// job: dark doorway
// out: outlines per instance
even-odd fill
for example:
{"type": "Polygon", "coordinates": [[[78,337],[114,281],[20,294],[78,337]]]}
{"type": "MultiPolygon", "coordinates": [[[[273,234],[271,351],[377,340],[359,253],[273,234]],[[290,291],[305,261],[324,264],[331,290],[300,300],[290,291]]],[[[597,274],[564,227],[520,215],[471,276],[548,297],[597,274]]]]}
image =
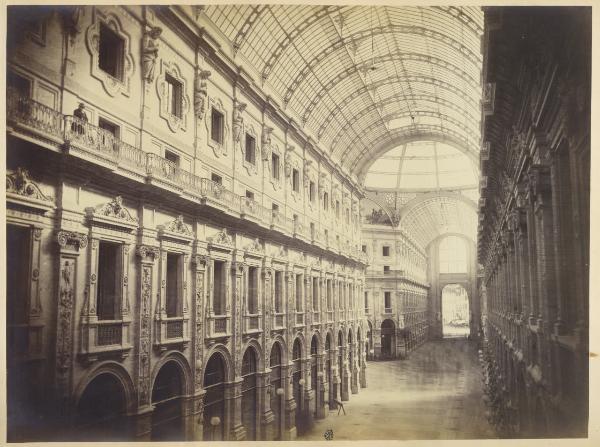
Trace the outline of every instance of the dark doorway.
{"type": "Polygon", "coordinates": [[[317,403],[319,398],[317,396],[317,365],[318,343],[318,339],[316,334],[312,336],[311,345],[311,382],[310,386],[314,393],[313,405],[312,409],[314,417],[317,417],[317,403]]]}
{"type": "Polygon", "coordinates": [[[296,338],[294,342],[292,359],[293,363],[293,373],[292,377],[293,383],[293,396],[296,403],[296,408],[295,413],[297,434],[299,435],[303,434],[305,430],[305,426],[302,414],[302,410],[304,406],[303,398],[302,394],[303,388],[300,384],[300,380],[302,379],[302,352],[300,339],[296,338]]]}
{"type": "Polygon", "coordinates": [[[257,403],[256,377],[257,365],[257,358],[254,348],[249,347],[244,354],[242,364],[242,423],[246,430],[246,440],[251,441],[256,440],[257,426],[257,416],[258,412],[257,403]]]}
{"type": "Polygon", "coordinates": [[[381,355],[383,359],[390,359],[395,357],[396,333],[394,321],[387,319],[382,322],[381,329],[381,355]]]}
{"type": "Polygon", "coordinates": [[[214,353],[208,361],[205,369],[203,386],[206,392],[203,416],[203,439],[207,441],[225,439],[225,403],[224,399],[225,383],[225,364],[221,353],[214,353]]]}
{"type": "Polygon", "coordinates": [[[272,347],[270,355],[270,363],[271,375],[270,379],[271,387],[271,410],[275,417],[273,424],[276,440],[282,440],[282,429],[281,425],[282,421],[282,417],[281,413],[283,407],[282,402],[283,396],[283,382],[281,366],[282,362],[282,351],[279,343],[275,342],[272,347]]]}
{"type": "Polygon", "coordinates": [[[115,375],[108,373],[103,373],[94,378],[86,387],[78,403],[75,423],[73,441],[121,441],[128,440],[125,392],[121,383],[115,375]]]}
{"type": "Polygon", "coordinates": [[[183,383],[181,370],[178,364],[173,361],[168,361],[161,368],[155,380],[152,395],[152,403],[154,406],[154,410],[152,414],[152,424],[151,439],[154,441],[185,441],[182,416],[182,405],[183,383]]]}

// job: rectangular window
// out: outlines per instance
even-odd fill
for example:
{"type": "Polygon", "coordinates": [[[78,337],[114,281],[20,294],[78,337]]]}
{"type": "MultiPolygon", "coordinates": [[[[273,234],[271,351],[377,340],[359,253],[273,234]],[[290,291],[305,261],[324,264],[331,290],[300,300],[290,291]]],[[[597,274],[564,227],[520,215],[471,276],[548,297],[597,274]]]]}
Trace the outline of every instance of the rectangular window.
{"type": "Polygon", "coordinates": [[[7,78],[7,88],[11,89],[17,93],[20,97],[27,98],[31,97],[31,81],[12,71],[9,71],[7,78]]]}
{"type": "Polygon", "coordinates": [[[275,282],[274,286],[275,290],[275,313],[279,313],[283,312],[282,307],[282,301],[283,279],[283,272],[280,271],[276,271],[274,280],[275,282]]]}
{"type": "Polygon", "coordinates": [[[251,265],[248,269],[248,299],[247,308],[249,314],[258,314],[258,268],[251,265]]]}
{"type": "Polygon", "coordinates": [[[211,139],[219,144],[223,144],[224,126],[224,115],[220,112],[214,108],[211,108],[211,139]]]}
{"type": "Polygon", "coordinates": [[[222,185],[222,177],[217,174],[213,173],[211,175],[211,180],[215,183],[219,185],[222,185]]]}
{"type": "Polygon", "coordinates": [[[340,205],[339,200],[336,200],[335,213],[336,211],[336,218],[339,219],[340,217],[340,205]]]}
{"type": "Polygon", "coordinates": [[[345,218],[346,224],[349,224],[350,222],[350,217],[349,210],[350,209],[346,208],[345,213],[345,218]]]}
{"type": "Polygon", "coordinates": [[[314,311],[319,310],[319,278],[312,278],[312,306],[314,311]]]}
{"type": "Polygon", "coordinates": [[[384,293],[384,306],[386,310],[386,312],[389,310],[391,310],[391,292],[387,291],[385,292],[384,293]]]}
{"type": "Polygon", "coordinates": [[[254,194],[252,191],[246,190],[246,194],[245,192],[246,198],[253,200],[254,200],[255,195],[254,194]]]}
{"type": "Polygon", "coordinates": [[[312,181],[310,181],[309,186],[309,200],[314,203],[316,195],[315,192],[315,183],[312,181]]]}
{"type": "Polygon", "coordinates": [[[248,134],[246,134],[245,149],[245,158],[246,162],[253,164],[257,163],[256,162],[255,158],[256,146],[256,142],[254,137],[248,134]]]}
{"type": "Polygon", "coordinates": [[[390,266],[387,266],[387,265],[383,267],[384,274],[386,274],[390,272],[390,266]]]}
{"type": "Polygon", "coordinates": [[[172,115],[181,118],[182,116],[182,83],[166,72],[165,77],[167,92],[167,102],[168,112],[172,115]]]}
{"type": "Polygon", "coordinates": [[[295,309],[297,312],[301,312],[303,309],[302,301],[303,297],[303,275],[299,274],[296,274],[295,301],[296,304],[295,309]]]}
{"type": "Polygon", "coordinates": [[[7,279],[6,286],[7,300],[6,304],[8,332],[7,348],[10,358],[27,352],[29,343],[28,338],[29,332],[27,328],[29,320],[29,288],[22,286],[30,283],[31,248],[31,232],[30,228],[12,225],[7,225],[6,244],[7,279]]]}
{"type": "Polygon", "coordinates": [[[222,261],[214,261],[213,284],[213,310],[216,315],[224,315],[226,310],[226,299],[225,292],[226,288],[225,281],[225,263],[222,261]]]}
{"type": "Polygon", "coordinates": [[[272,203],[272,210],[273,212],[277,212],[279,211],[279,207],[278,204],[274,203],[272,203]]]}
{"type": "Polygon", "coordinates": [[[327,310],[332,310],[332,280],[327,279],[326,283],[327,303],[327,310]]]}
{"type": "Polygon", "coordinates": [[[368,299],[368,293],[366,290],[364,293],[364,304],[365,310],[368,310],[369,306],[368,299]]]}
{"type": "Polygon", "coordinates": [[[114,136],[114,137],[119,138],[120,130],[120,126],[109,121],[103,118],[99,118],[99,122],[98,127],[108,132],[114,136]]]}
{"type": "Polygon", "coordinates": [[[279,167],[280,169],[279,155],[275,153],[272,153],[271,158],[271,174],[273,179],[279,180],[280,176],[280,174],[279,167]]]}
{"type": "Polygon", "coordinates": [[[362,251],[363,253],[367,253],[367,247],[366,245],[362,245],[362,251]]]}
{"type": "Polygon", "coordinates": [[[383,246],[382,249],[382,253],[384,257],[388,257],[390,254],[390,247],[388,246],[383,246]]]}
{"type": "Polygon", "coordinates": [[[292,183],[293,189],[295,192],[299,192],[300,188],[300,183],[299,172],[297,169],[293,169],[292,172],[292,183]]]}
{"type": "Polygon", "coordinates": [[[323,208],[326,212],[328,210],[329,202],[329,196],[327,192],[325,192],[323,196],[323,208]]]}
{"type": "Polygon", "coordinates": [[[177,254],[169,253],[167,254],[166,289],[166,309],[167,317],[178,317],[182,316],[181,295],[181,255],[177,254]]]}
{"type": "Polygon", "coordinates": [[[119,258],[119,245],[107,242],[100,242],[98,253],[97,297],[97,314],[99,320],[116,320],[120,318],[119,276],[116,267],[120,265],[119,258]]]}
{"type": "Polygon", "coordinates": [[[100,29],[98,47],[99,56],[98,63],[99,68],[106,73],[117,80],[122,81],[123,79],[124,42],[122,38],[107,26],[103,23],[100,23],[100,29]]]}
{"type": "Polygon", "coordinates": [[[177,166],[179,166],[180,162],[180,156],[175,153],[168,150],[165,150],[165,159],[166,159],[177,166]]]}

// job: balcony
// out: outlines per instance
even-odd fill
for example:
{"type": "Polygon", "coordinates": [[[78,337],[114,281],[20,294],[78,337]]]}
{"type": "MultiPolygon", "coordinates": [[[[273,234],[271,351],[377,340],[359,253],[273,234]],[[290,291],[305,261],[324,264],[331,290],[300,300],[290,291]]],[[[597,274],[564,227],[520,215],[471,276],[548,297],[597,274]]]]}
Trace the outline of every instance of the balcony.
{"type": "Polygon", "coordinates": [[[244,328],[244,333],[249,333],[260,332],[262,329],[260,323],[260,318],[261,318],[260,314],[249,314],[244,316],[245,323],[244,328]]]}
{"type": "Polygon", "coordinates": [[[284,321],[285,314],[283,313],[274,313],[274,321],[273,328],[276,329],[281,329],[285,328],[285,319],[284,321]]]}
{"type": "Polygon", "coordinates": [[[182,349],[186,348],[189,341],[188,331],[189,323],[189,318],[181,316],[169,317],[156,318],[155,322],[156,332],[155,348],[161,351],[164,351],[172,347],[179,344],[182,349]]]}
{"type": "Polygon", "coordinates": [[[121,358],[126,358],[132,347],[130,343],[130,336],[131,322],[127,320],[97,320],[96,317],[85,317],[81,325],[82,337],[82,344],[79,356],[87,362],[93,362],[97,360],[100,355],[119,354],[121,358]]]}
{"type": "Polygon", "coordinates": [[[73,156],[103,167],[141,183],[165,189],[194,202],[213,207],[236,217],[252,220],[258,224],[285,234],[339,253],[352,259],[350,247],[344,237],[331,229],[327,235],[322,227],[332,225],[327,220],[316,222],[314,231],[305,225],[309,218],[299,214],[297,222],[279,212],[264,207],[254,200],[236,194],[210,179],[199,177],[183,169],[176,164],[156,154],[146,152],[121,140],[107,130],[80,120],[73,116],[65,115],[29,98],[20,96],[13,90],[7,90],[7,127],[8,133],[56,151],[63,151],[73,156]],[[333,248],[332,243],[336,235],[338,240],[333,248]]]}

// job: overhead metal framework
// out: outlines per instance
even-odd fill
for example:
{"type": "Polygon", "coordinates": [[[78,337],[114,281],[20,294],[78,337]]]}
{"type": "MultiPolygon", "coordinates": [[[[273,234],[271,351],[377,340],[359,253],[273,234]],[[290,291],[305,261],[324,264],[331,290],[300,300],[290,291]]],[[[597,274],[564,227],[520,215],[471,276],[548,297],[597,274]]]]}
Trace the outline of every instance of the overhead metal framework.
{"type": "Polygon", "coordinates": [[[448,140],[473,160],[478,157],[481,88],[480,77],[482,58],[480,52],[483,12],[477,7],[442,7],[259,5],[211,5],[204,8],[204,14],[229,41],[235,55],[243,58],[289,114],[320,142],[340,164],[356,175],[364,177],[365,171],[376,157],[403,143],[402,136],[407,136],[409,141],[427,140],[432,133],[437,141],[448,140]]]}

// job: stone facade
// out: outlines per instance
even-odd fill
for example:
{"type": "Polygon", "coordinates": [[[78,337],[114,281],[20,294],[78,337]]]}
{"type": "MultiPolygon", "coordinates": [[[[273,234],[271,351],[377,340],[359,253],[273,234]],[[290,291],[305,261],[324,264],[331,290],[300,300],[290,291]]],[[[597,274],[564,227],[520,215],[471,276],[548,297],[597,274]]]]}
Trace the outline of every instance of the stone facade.
{"type": "Polygon", "coordinates": [[[24,288],[10,288],[10,299],[26,303],[19,320],[8,324],[9,440],[87,440],[100,428],[120,440],[291,439],[328,413],[327,408],[367,385],[363,343],[368,329],[362,302],[366,259],[362,251],[358,205],[363,195],[355,179],[346,174],[236,65],[219,53],[210,35],[201,30],[193,7],[87,7],[10,10],[8,59],[7,126],[7,225],[16,242],[7,248],[24,288]],[[111,64],[102,45],[110,45],[119,57],[111,64]],[[86,119],[72,112],[83,102],[86,119]],[[254,143],[254,156],[247,155],[249,141],[254,143]],[[115,410],[108,414],[93,413],[99,408],[115,410]]]}
{"type": "Polygon", "coordinates": [[[366,270],[364,304],[370,330],[366,348],[369,358],[402,358],[428,339],[430,327],[429,288],[426,253],[405,231],[389,226],[363,223],[362,230],[363,247],[369,260],[369,268],[366,270]]]}
{"type": "Polygon", "coordinates": [[[503,436],[550,437],[587,436],[588,402],[589,235],[590,139],[591,8],[485,8],[485,20],[483,81],[484,85],[481,164],[482,174],[479,216],[479,261],[484,267],[480,290],[486,297],[486,330],[487,350],[482,357],[486,363],[491,419],[503,436]]]}

